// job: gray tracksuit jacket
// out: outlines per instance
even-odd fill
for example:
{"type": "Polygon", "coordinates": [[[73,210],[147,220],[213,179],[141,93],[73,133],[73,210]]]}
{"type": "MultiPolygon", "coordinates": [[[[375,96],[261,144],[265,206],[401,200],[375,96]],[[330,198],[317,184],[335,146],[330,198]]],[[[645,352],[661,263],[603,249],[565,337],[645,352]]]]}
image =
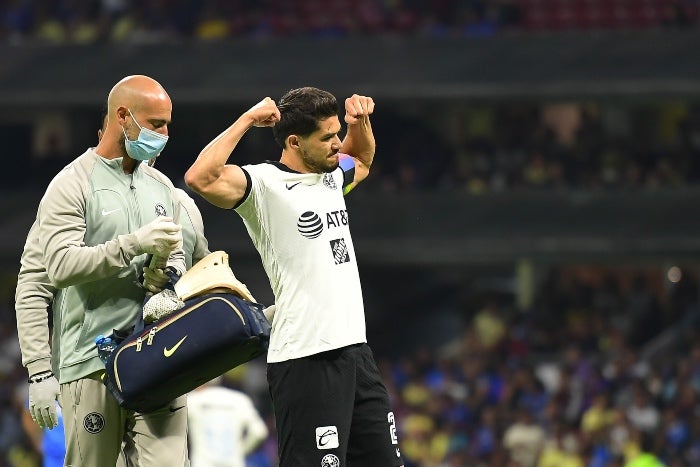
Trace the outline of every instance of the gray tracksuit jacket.
{"type": "MultiPolygon", "coordinates": [[[[39,242],[42,247],[43,264],[49,279],[57,291],[53,303],[55,322],[53,351],[58,367],[60,383],[65,383],[78,379],[104,368],[97,355],[94,340],[99,334],[108,335],[114,330],[130,327],[142,309],[145,292],[137,283],[146,260],[134,232],[161,214],[179,220],[179,211],[171,181],[158,170],[139,163],[132,174],[124,174],[121,158],[106,160],[90,149],[63,169],[50,183],[40,203],[37,216],[39,242]]],[[[185,271],[184,253],[181,249],[174,251],[168,262],[181,273],[185,271]]]]}
{"type": "MultiPolygon", "coordinates": [[[[48,335],[49,329],[47,308],[52,301],[57,290],[51,283],[43,263],[43,250],[39,237],[39,225],[36,219],[28,233],[21,259],[21,265],[17,280],[15,299],[16,321],[23,364],[31,375],[50,370],[58,376],[60,374],[57,362],[51,360],[51,347],[48,335]]],[[[180,223],[183,228],[183,247],[187,269],[210,253],[204,231],[202,216],[193,199],[183,190],[176,188],[175,193],[180,209],[180,223]]],[[[60,340],[60,318],[55,314],[53,330],[53,347],[58,349],[60,340]]]]}

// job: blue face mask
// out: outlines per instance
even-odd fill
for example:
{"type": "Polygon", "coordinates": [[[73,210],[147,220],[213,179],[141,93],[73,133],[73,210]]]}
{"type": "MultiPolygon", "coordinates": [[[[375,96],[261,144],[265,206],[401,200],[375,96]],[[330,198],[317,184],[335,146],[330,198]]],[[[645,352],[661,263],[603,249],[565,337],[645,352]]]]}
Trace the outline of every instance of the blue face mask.
{"type": "Polygon", "coordinates": [[[154,158],[162,152],[168,140],[168,136],[164,135],[143,127],[137,122],[130,110],[129,111],[130,115],[140,130],[139,134],[136,140],[130,140],[126,134],[124,127],[122,129],[125,136],[125,148],[128,156],[135,160],[146,161],[154,158]]]}

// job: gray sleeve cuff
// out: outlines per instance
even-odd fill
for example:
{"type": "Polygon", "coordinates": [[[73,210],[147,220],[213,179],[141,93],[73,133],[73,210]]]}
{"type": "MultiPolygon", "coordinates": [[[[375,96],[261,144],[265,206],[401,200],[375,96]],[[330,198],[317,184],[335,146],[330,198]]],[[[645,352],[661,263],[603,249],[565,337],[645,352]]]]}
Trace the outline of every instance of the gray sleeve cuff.
{"type": "Polygon", "coordinates": [[[26,367],[28,371],[29,376],[43,372],[48,371],[52,371],[51,361],[51,357],[45,357],[33,361],[26,364],[26,367]]]}

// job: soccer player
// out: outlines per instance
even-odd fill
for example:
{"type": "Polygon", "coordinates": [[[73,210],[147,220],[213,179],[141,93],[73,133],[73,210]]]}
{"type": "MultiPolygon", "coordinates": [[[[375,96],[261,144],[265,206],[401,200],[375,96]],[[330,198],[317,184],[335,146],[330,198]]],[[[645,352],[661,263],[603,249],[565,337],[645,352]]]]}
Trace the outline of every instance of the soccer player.
{"type": "Polygon", "coordinates": [[[222,208],[235,210],[242,218],[260,256],[275,296],[276,311],[268,354],[268,382],[273,400],[279,443],[281,467],[314,466],[331,467],[335,466],[388,467],[402,464],[390,402],[366,338],[364,309],[358,269],[350,231],[344,195],[367,177],[375,152],[375,142],[370,121],[375,105],[371,97],[355,95],[345,100],[346,135],[342,141],[337,101],[331,93],[312,87],[290,90],[276,104],[269,96],[244,113],[227,129],[206,146],[185,175],[186,183],[211,203],[222,208]],[[280,161],[241,166],[226,163],[242,137],[251,127],[273,127],[273,136],[282,149],[280,161]]]}

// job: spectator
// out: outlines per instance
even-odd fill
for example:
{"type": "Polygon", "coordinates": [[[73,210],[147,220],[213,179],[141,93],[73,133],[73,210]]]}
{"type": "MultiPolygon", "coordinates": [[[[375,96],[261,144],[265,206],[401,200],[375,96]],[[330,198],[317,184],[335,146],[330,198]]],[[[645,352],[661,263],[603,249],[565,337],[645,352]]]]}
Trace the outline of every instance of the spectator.
{"type": "Polygon", "coordinates": [[[535,467],[545,442],[545,435],[544,430],[535,423],[533,416],[526,408],[518,408],[516,411],[515,420],[506,430],[503,436],[503,444],[510,454],[510,458],[523,467],[535,467]]]}

